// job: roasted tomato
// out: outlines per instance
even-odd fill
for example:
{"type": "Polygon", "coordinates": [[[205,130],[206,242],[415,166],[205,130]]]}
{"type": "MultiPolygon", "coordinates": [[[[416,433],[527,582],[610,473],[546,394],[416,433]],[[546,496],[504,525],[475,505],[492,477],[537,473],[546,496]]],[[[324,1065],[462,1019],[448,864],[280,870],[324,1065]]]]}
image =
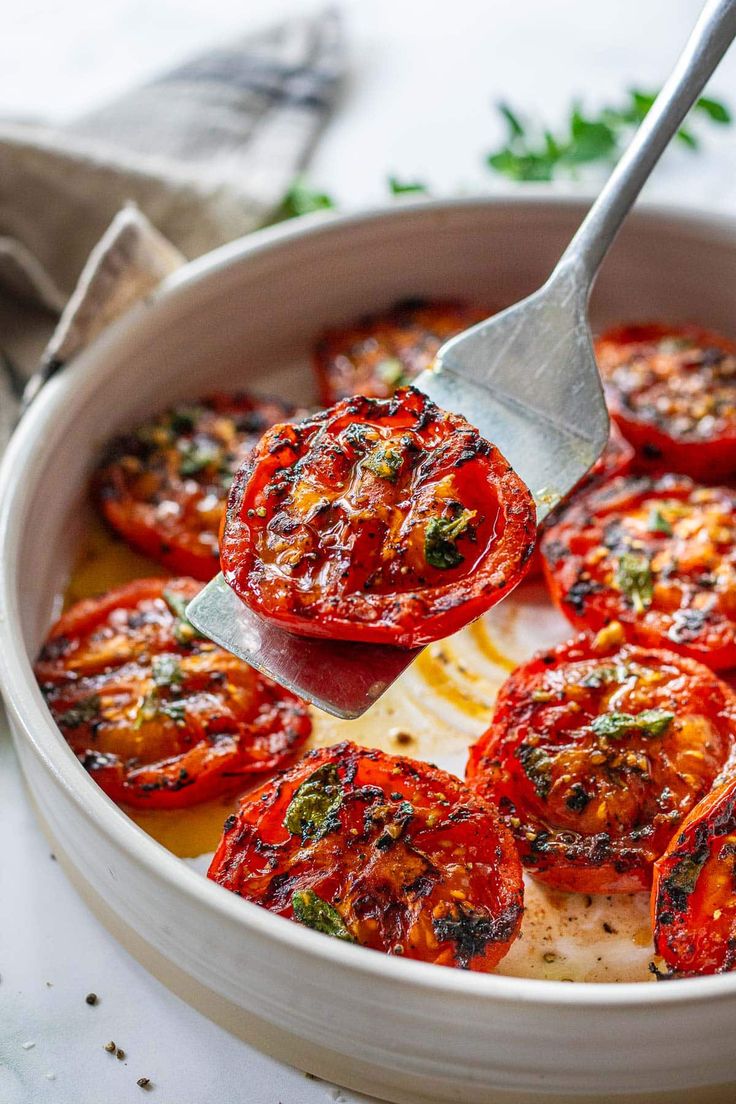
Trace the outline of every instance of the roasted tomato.
{"type": "Polygon", "coordinates": [[[138,808],[172,808],[185,806],[244,789],[255,777],[284,765],[310,734],[311,724],[306,707],[297,698],[217,646],[199,636],[184,615],[185,606],[201,587],[194,579],[140,579],[96,599],[83,600],[71,608],[54,626],[37,660],[35,672],[54,719],[81,762],[111,799],[138,808]]]}
{"type": "Polygon", "coordinates": [[[441,345],[450,338],[486,318],[494,312],[450,301],[442,302],[407,301],[384,313],[362,319],[355,325],[328,331],[318,344],[315,354],[315,365],[321,399],[326,406],[356,394],[380,398],[390,397],[397,388],[411,382],[420,372],[430,367],[441,345]]]}
{"type": "Polygon", "coordinates": [[[388,401],[355,397],[296,425],[277,426],[267,433],[238,473],[231,492],[222,543],[222,569],[229,584],[244,601],[264,617],[295,633],[414,647],[448,635],[492,606],[519,581],[535,540],[535,511],[530,493],[499,452],[460,416],[442,411],[417,390],[406,387],[388,401]]]}
{"type": "MultiPolygon", "coordinates": [[[[616,426],[615,422],[611,422],[609,441],[602,455],[565,500],[548,515],[539,531],[545,531],[558,522],[568,507],[583,493],[603,484],[617,475],[628,474],[635,456],[633,447],[628,443],[616,426]]],[[[542,558],[539,543],[530,562],[527,578],[542,575],[542,558]]]]}
{"type": "Polygon", "coordinates": [[[720,784],[693,809],[676,834],[666,852],[655,864],[652,894],[652,919],[656,950],[673,973],[694,975],[730,971],[736,969],[736,779],[732,776],[720,784]]]}
{"type": "Polygon", "coordinates": [[[595,632],[613,620],[622,621],[628,638],[642,644],[672,648],[720,670],[736,665],[736,491],[721,487],[700,487],[685,477],[667,476],[655,480],[629,477],[617,479],[588,495],[565,512],[561,520],[544,534],[541,546],[546,575],[554,599],[572,624],[595,632]]]}
{"type": "MultiPolygon", "coordinates": [[[[664,852],[676,826],[708,790],[729,756],[736,737],[736,695],[706,667],[674,653],[625,645],[611,648],[603,638],[593,645],[583,637],[535,657],[512,674],[499,694],[490,728],[471,750],[467,773],[469,784],[496,803],[514,835],[524,866],[539,878],[562,890],[592,893],[633,892],[650,886],[653,861],[664,852]]],[[[615,629],[602,634],[615,642],[615,629]]]]}
{"type": "Polygon", "coordinates": [[[345,743],[308,753],[297,765],[243,800],[238,814],[229,818],[208,877],[246,899],[337,938],[404,957],[480,971],[491,971],[506,953],[519,931],[523,907],[523,887],[520,864],[510,835],[498,819],[497,810],[454,777],[428,764],[345,743]]]}
{"type": "Polygon", "coordinates": [[[219,571],[218,534],[233,475],[262,433],[276,422],[301,415],[286,403],[241,395],[215,395],[189,405],[175,407],[109,444],[94,481],[94,492],[107,522],[132,546],[175,571],[207,582],[219,571]]]}
{"type": "Polygon", "coordinates": [[[695,326],[672,326],[649,324],[621,326],[606,332],[596,341],[596,352],[610,410],[624,433],[644,460],[653,461],[664,469],[681,472],[702,480],[726,478],[736,473],[736,342],[695,326]]]}

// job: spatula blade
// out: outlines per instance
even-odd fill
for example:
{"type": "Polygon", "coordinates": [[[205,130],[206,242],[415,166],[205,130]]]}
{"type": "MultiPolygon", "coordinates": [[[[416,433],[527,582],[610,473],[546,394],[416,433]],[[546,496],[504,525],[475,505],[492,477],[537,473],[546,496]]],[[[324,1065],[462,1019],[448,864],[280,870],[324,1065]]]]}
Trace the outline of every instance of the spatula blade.
{"type": "Polygon", "coordinates": [[[408,650],[370,644],[302,638],[284,631],[266,621],[243,603],[219,573],[189,604],[186,611],[187,618],[199,632],[274,680],[325,711],[342,719],[354,719],[366,711],[402,673],[419,653],[419,649],[408,650]]]}
{"type": "Polygon", "coordinates": [[[439,406],[463,414],[485,438],[495,444],[530,489],[536,501],[538,523],[576,485],[601,454],[609,438],[609,419],[594,355],[585,302],[579,295],[579,284],[565,272],[530,297],[448,341],[440,351],[434,368],[421,374],[414,383],[439,406]]]}
{"type": "MultiPolygon", "coordinates": [[[[485,438],[496,444],[531,490],[537,504],[538,522],[575,486],[604,449],[609,433],[608,417],[595,364],[584,303],[576,293],[576,284],[563,276],[523,302],[449,341],[440,351],[436,369],[423,373],[414,384],[444,409],[461,413],[485,438]]],[[[248,608],[218,575],[187,607],[187,616],[200,632],[275,680],[332,715],[347,719],[359,717],[399,677],[419,652],[376,645],[301,638],[274,627],[248,608]]]]}

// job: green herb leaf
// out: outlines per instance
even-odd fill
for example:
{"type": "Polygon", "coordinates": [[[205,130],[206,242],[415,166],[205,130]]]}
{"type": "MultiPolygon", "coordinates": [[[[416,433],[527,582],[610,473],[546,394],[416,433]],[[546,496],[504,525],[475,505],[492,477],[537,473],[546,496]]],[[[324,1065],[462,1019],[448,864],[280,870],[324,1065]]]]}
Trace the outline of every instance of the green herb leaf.
{"type": "Polygon", "coordinates": [[[133,730],[139,730],[146,723],[154,722],[159,712],[159,700],[157,690],[152,690],[141,698],[138,705],[135,717],[133,721],[133,730]]]}
{"type": "Polygon", "coordinates": [[[569,164],[579,164],[611,158],[617,149],[617,136],[610,124],[602,120],[587,119],[582,113],[579,107],[574,107],[570,124],[570,141],[566,149],[561,150],[561,155],[569,164]]]}
{"type": "Polygon", "coordinates": [[[701,97],[696,101],[695,110],[704,114],[713,122],[724,125],[729,125],[732,121],[732,115],[729,109],[721,102],[708,97],[701,97]]]}
{"type": "Polygon", "coordinates": [[[317,895],[311,888],[293,892],[291,902],[295,918],[309,928],[348,942],[356,942],[354,938],[336,909],[317,895]]]}
{"type": "Polygon", "coordinates": [[[305,839],[318,840],[338,825],[337,813],[343,802],[343,790],[335,764],[326,764],[315,771],[298,787],[286,811],[284,825],[292,835],[298,835],[305,839]]]}
{"type": "Polygon", "coordinates": [[[188,645],[195,639],[205,639],[188,620],[185,612],[189,601],[177,592],[167,589],[162,594],[163,599],[176,619],[173,630],[174,637],[181,645],[188,645]]]}
{"type": "Polygon", "coordinates": [[[409,194],[427,194],[429,189],[426,184],[417,181],[413,182],[403,182],[391,174],[388,179],[388,184],[390,192],[394,195],[409,194]]]}
{"type": "Polygon", "coordinates": [[[178,726],[183,726],[186,721],[186,703],[182,700],[165,699],[158,702],[158,713],[170,719],[178,726]]]}
{"type": "Polygon", "coordinates": [[[169,718],[178,726],[184,726],[186,719],[186,705],[184,700],[161,699],[158,689],[154,688],[142,697],[139,703],[133,723],[133,729],[138,730],[146,723],[152,723],[161,716],[169,718]]]}
{"type": "Polygon", "coordinates": [[[431,518],[426,527],[424,552],[426,561],[429,565],[439,569],[447,569],[456,567],[465,559],[456,546],[457,539],[467,528],[469,524],[476,515],[476,511],[462,509],[461,513],[454,519],[435,517],[431,518]]]}
{"type": "Polygon", "coordinates": [[[298,176],[293,182],[283,201],[280,214],[283,219],[295,217],[322,210],[334,209],[336,205],[332,197],[325,193],[312,189],[306,182],[304,176],[298,176]]]}
{"type": "MultiPolygon", "coordinates": [[[[560,172],[575,174],[579,166],[613,160],[618,156],[631,135],[631,131],[643,121],[656,99],[656,93],[634,88],[629,90],[626,101],[622,105],[605,106],[596,115],[587,115],[579,104],[572,105],[567,126],[560,136],[542,127],[531,127],[521,121],[520,116],[505,103],[497,105],[508,129],[507,143],[486,158],[491,168],[516,181],[549,181],[560,172]]],[[[722,102],[703,97],[694,106],[692,114],[703,116],[716,124],[731,123],[731,113],[722,102]]],[[[689,127],[678,130],[678,139],[694,150],[698,145],[698,139],[689,127]]]]}
{"type": "Polygon", "coordinates": [[[650,511],[647,523],[647,531],[653,533],[659,532],[669,536],[673,536],[673,529],[671,524],[658,507],[653,506],[650,511]]]}
{"type": "Polygon", "coordinates": [[[615,577],[615,583],[619,590],[629,598],[636,613],[642,613],[650,606],[653,598],[653,578],[649,562],[646,556],[631,552],[625,552],[620,556],[615,577]]]}
{"type": "Polygon", "coordinates": [[[601,714],[592,720],[591,727],[596,736],[603,736],[610,739],[618,739],[632,732],[638,732],[646,738],[655,738],[664,734],[674,719],[676,714],[660,709],[650,709],[637,714],[616,713],[601,714]]]}
{"type": "Polygon", "coordinates": [[[386,358],[376,366],[376,373],[383,383],[388,387],[393,388],[397,388],[404,385],[408,382],[402,362],[397,358],[386,358]]]}
{"type": "Polygon", "coordinates": [[[518,116],[506,102],[499,102],[497,106],[498,110],[506,121],[509,130],[509,134],[512,139],[525,137],[525,129],[518,116]]]}
{"type": "Polygon", "coordinates": [[[553,762],[548,752],[539,746],[521,743],[515,753],[521,764],[525,774],[532,783],[537,794],[540,798],[544,798],[548,795],[552,781],[551,774],[553,762]]]}
{"type": "Polygon", "coordinates": [[[180,448],[181,458],[179,462],[179,471],[182,476],[192,476],[200,473],[209,467],[219,465],[221,457],[219,449],[214,445],[204,445],[193,442],[188,442],[180,448]]]}
{"type": "Polygon", "coordinates": [[[172,431],[176,434],[190,432],[194,429],[197,422],[202,416],[204,412],[203,408],[199,406],[180,406],[175,408],[170,412],[169,419],[169,424],[172,431]]]}
{"type": "Polygon", "coordinates": [[[614,666],[598,667],[588,673],[580,679],[577,685],[586,688],[598,689],[605,685],[620,684],[627,681],[633,673],[630,668],[622,664],[618,664],[614,666]]]}
{"type": "Polygon", "coordinates": [[[157,687],[177,687],[181,685],[184,677],[178,657],[172,654],[153,655],[152,662],[152,676],[157,687]]]}
{"type": "Polygon", "coordinates": [[[57,722],[59,726],[72,729],[91,723],[98,718],[101,707],[101,698],[97,694],[81,699],[77,704],[60,715],[57,722]]]}
{"type": "Polygon", "coordinates": [[[684,128],[680,128],[677,133],[676,137],[681,143],[694,150],[699,147],[699,142],[693,134],[688,130],[684,128]]]}
{"type": "Polygon", "coordinates": [[[506,147],[488,156],[488,164],[498,172],[516,181],[543,182],[552,180],[557,159],[546,152],[533,152],[519,153],[510,148],[506,147]]]}
{"type": "Polygon", "coordinates": [[[404,458],[400,452],[380,444],[368,454],[362,461],[362,465],[378,477],[395,483],[404,458]]]}

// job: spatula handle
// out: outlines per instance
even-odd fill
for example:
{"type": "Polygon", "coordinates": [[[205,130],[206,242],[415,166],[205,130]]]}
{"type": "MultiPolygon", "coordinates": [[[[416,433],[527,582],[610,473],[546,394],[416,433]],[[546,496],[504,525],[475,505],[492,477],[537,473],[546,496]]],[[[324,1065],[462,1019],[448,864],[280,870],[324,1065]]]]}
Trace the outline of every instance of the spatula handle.
{"type": "Polygon", "coordinates": [[[581,281],[588,292],[599,267],[624,219],[663,152],[677,131],[736,35],[736,0],[708,0],[680,58],[657,98],[574,237],[556,269],[557,275],[574,271],[577,282],[581,281]]]}

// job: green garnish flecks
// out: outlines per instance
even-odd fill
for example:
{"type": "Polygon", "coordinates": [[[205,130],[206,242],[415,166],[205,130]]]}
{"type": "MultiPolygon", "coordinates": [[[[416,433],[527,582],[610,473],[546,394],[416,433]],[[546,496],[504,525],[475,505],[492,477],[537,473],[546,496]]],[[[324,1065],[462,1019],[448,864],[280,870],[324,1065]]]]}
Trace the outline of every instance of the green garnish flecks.
{"type": "Polygon", "coordinates": [[[411,194],[427,194],[429,190],[426,184],[418,181],[402,181],[394,175],[388,176],[388,187],[392,195],[411,194]]]}
{"type": "Polygon", "coordinates": [[[300,175],[294,179],[283,201],[279,214],[279,218],[286,219],[318,211],[334,209],[336,205],[332,197],[326,193],[312,188],[307,182],[304,176],[300,175]]]}
{"type": "Polygon", "coordinates": [[[151,723],[160,717],[166,717],[179,727],[184,725],[186,720],[186,701],[173,699],[162,699],[159,694],[158,689],[155,687],[140,699],[132,726],[134,730],[138,730],[146,723],[151,723]]]}
{"type": "Polygon", "coordinates": [[[362,462],[363,466],[377,476],[390,482],[395,482],[402,464],[403,458],[401,452],[384,445],[380,445],[365,456],[362,462]]]}
{"type": "MultiPolygon", "coordinates": [[[[633,129],[642,122],[655,100],[657,94],[634,88],[629,90],[627,99],[620,105],[604,107],[596,114],[587,114],[578,102],[571,106],[565,131],[556,133],[538,126],[532,126],[505,103],[498,104],[498,109],[507,125],[507,143],[488,156],[488,163],[491,168],[515,180],[532,181],[548,181],[561,173],[573,175],[585,164],[615,161],[628,141],[633,129]]],[[[722,102],[701,96],[688,117],[701,116],[716,124],[727,125],[732,121],[729,109],[722,102]]],[[[691,128],[682,127],[678,132],[679,142],[691,149],[697,149],[698,141],[691,128]]]]}
{"type": "Polygon", "coordinates": [[[58,717],[58,724],[63,727],[70,728],[76,728],[93,722],[98,717],[101,707],[101,698],[95,694],[81,700],[58,717]]]}
{"type": "Polygon", "coordinates": [[[541,798],[545,798],[548,794],[551,787],[553,762],[548,752],[540,746],[522,743],[515,752],[516,756],[519,760],[527,777],[532,784],[537,795],[541,798]]]}
{"type": "Polygon", "coordinates": [[[298,835],[305,839],[318,840],[338,824],[337,813],[343,801],[343,789],[336,766],[332,764],[326,764],[316,770],[298,787],[286,811],[284,825],[292,835],[298,835]]]}
{"type": "Polygon", "coordinates": [[[627,666],[622,663],[610,666],[597,667],[590,671],[579,680],[577,685],[584,688],[597,689],[607,685],[624,683],[635,673],[627,666]]]}
{"type": "Polygon", "coordinates": [[[157,687],[177,687],[181,685],[184,677],[178,656],[168,653],[152,656],[152,676],[157,687]]]}
{"type": "Polygon", "coordinates": [[[476,515],[476,511],[463,509],[456,518],[432,517],[426,526],[424,547],[425,559],[429,565],[438,569],[447,569],[456,567],[465,559],[456,546],[457,539],[467,528],[476,515]]]}
{"type": "Polygon", "coordinates": [[[205,445],[190,441],[180,447],[179,473],[183,476],[192,476],[200,473],[207,468],[220,464],[221,458],[220,450],[214,445],[205,445]]]}
{"type": "Polygon", "coordinates": [[[664,734],[667,730],[675,717],[674,713],[657,708],[643,711],[638,714],[620,713],[616,712],[604,714],[595,717],[591,723],[591,728],[596,735],[605,737],[609,739],[618,739],[632,732],[637,732],[646,738],[655,738],[664,734]]]}
{"type": "Polygon", "coordinates": [[[294,916],[299,922],[312,929],[348,942],[355,942],[355,938],[348,929],[338,911],[331,905],[320,897],[311,889],[294,891],[291,900],[294,916]]]}
{"type": "Polygon", "coordinates": [[[653,597],[653,576],[648,558],[642,554],[631,552],[625,552],[619,557],[615,578],[615,584],[619,590],[629,598],[635,613],[643,613],[651,605],[653,597]]]}
{"type": "Polygon", "coordinates": [[[376,373],[381,380],[387,387],[396,388],[404,385],[408,382],[402,362],[398,358],[390,357],[380,361],[376,367],[376,373]]]}
{"type": "Polygon", "coordinates": [[[651,533],[662,533],[668,536],[673,536],[673,529],[671,524],[667,518],[657,506],[652,506],[647,521],[647,531],[651,533]]]}
{"type": "Polygon", "coordinates": [[[195,428],[197,421],[204,415],[204,407],[196,406],[180,406],[172,409],[169,415],[169,424],[172,431],[176,434],[181,434],[190,432],[195,428]]]}
{"type": "Polygon", "coordinates": [[[186,617],[186,609],[189,601],[182,595],[172,590],[167,589],[163,591],[162,598],[176,619],[173,629],[174,636],[179,644],[188,645],[195,639],[205,639],[186,617]]]}

